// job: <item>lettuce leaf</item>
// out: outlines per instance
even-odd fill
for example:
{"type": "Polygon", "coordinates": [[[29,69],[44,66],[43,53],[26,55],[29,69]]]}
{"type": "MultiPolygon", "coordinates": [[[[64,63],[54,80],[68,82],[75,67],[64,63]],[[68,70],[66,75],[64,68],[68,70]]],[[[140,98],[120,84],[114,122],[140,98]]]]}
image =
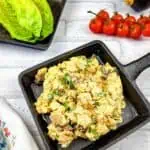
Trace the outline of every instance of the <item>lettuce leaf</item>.
{"type": "Polygon", "coordinates": [[[0,0],[0,24],[2,24],[2,25],[10,34],[12,38],[23,41],[34,43],[36,41],[33,36],[32,32],[29,31],[23,27],[19,25],[18,20],[17,22],[17,17],[14,10],[13,9],[6,1],[7,0],[0,0]]]}
{"type": "Polygon", "coordinates": [[[43,39],[50,35],[53,31],[54,21],[53,15],[50,7],[47,1],[48,0],[33,0],[35,4],[36,4],[40,11],[42,18],[42,25],[43,23],[41,34],[41,39],[43,39]]]}
{"type": "Polygon", "coordinates": [[[20,25],[24,28],[31,32],[32,32],[35,37],[40,37],[40,35],[42,27],[42,18],[39,10],[32,0],[4,0],[6,1],[11,5],[15,12],[17,17],[17,19],[20,25]]]}

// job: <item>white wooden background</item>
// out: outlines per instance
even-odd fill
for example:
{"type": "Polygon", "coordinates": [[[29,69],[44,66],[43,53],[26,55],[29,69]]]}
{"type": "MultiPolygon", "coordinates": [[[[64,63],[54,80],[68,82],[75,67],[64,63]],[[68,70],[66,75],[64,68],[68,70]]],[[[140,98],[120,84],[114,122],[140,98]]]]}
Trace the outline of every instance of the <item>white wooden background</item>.
{"type": "MultiPolygon", "coordinates": [[[[38,133],[24,99],[18,83],[18,74],[25,69],[48,59],[85,43],[91,41],[95,39],[100,40],[107,44],[107,45],[115,56],[119,59],[121,63],[126,64],[142,56],[150,51],[150,39],[146,39],[137,41],[126,39],[120,39],[113,37],[109,37],[98,35],[94,35],[89,32],[88,27],[88,22],[92,15],[87,14],[87,11],[90,10],[97,12],[101,9],[105,8],[111,12],[118,11],[125,13],[130,12],[133,14],[138,15],[129,7],[124,4],[122,0],[68,0],[66,5],[53,42],[47,51],[43,52],[21,47],[3,44],[0,44],[0,96],[5,97],[9,102],[17,111],[22,117],[40,146],[42,150],[44,150],[42,146],[42,142],[39,137],[39,133],[38,133]]],[[[117,144],[108,149],[110,150],[150,150],[150,123],[127,138],[123,140],[117,144]]],[[[138,77],[137,82],[138,85],[146,97],[150,100],[150,69],[147,69],[138,77]]],[[[149,10],[145,11],[148,13],[149,10]]]]}

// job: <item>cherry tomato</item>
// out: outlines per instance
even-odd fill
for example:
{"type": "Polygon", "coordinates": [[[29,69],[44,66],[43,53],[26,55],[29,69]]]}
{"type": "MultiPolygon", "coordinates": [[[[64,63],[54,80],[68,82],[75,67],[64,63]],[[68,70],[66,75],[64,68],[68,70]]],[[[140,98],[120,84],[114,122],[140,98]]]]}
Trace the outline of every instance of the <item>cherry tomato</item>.
{"type": "Polygon", "coordinates": [[[130,16],[128,13],[126,19],[125,17],[125,22],[130,25],[136,23],[136,20],[134,16],[130,16]]]}
{"type": "Polygon", "coordinates": [[[109,19],[109,13],[107,11],[103,10],[101,10],[97,15],[98,18],[105,20],[109,19]]]}
{"type": "Polygon", "coordinates": [[[116,13],[112,16],[112,20],[116,22],[116,24],[117,24],[123,21],[124,19],[122,15],[117,12],[114,12],[116,13]]]}
{"type": "Polygon", "coordinates": [[[146,24],[145,24],[144,28],[142,34],[143,32],[143,36],[145,36],[150,37],[150,23],[146,24]]]}
{"type": "Polygon", "coordinates": [[[141,15],[139,19],[138,17],[137,23],[139,23],[143,28],[144,26],[144,25],[150,21],[149,17],[141,15]]]}
{"type": "Polygon", "coordinates": [[[114,35],[116,32],[116,24],[113,20],[109,19],[110,20],[105,21],[103,27],[103,33],[107,34],[108,35],[114,35]]]}
{"type": "Polygon", "coordinates": [[[102,31],[103,23],[104,22],[100,19],[95,18],[91,20],[89,24],[89,26],[90,30],[94,33],[101,33],[102,31]]]}
{"type": "Polygon", "coordinates": [[[122,22],[118,24],[116,34],[118,35],[116,36],[124,37],[128,36],[129,32],[129,25],[126,23],[122,22]]]}
{"type": "Polygon", "coordinates": [[[136,39],[138,39],[141,35],[142,32],[141,27],[139,24],[135,23],[136,24],[132,24],[130,27],[129,33],[129,37],[136,39]]]}

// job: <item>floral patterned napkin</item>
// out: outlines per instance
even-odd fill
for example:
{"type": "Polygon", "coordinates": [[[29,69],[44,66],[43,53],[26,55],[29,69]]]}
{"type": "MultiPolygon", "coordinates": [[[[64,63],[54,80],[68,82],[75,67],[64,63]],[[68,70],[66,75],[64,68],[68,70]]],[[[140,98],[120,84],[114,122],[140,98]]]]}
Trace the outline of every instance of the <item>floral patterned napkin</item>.
{"type": "Polygon", "coordinates": [[[18,115],[9,105],[4,98],[0,98],[0,150],[39,150],[39,149],[37,145],[26,127],[22,120],[18,115]]]}

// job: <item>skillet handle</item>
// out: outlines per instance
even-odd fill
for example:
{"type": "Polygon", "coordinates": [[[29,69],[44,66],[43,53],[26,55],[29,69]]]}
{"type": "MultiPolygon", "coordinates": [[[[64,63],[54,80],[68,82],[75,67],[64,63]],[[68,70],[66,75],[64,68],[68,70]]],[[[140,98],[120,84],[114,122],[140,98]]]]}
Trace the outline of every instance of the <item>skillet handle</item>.
{"type": "Polygon", "coordinates": [[[150,53],[148,53],[148,54],[139,59],[132,62],[126,65],[124,65],[124,67],[125,71],[131,80],[136,80],[136,79],[140,73],[144,71],[144,69],[148,68],[149,66],[150,68],[150,53]]]}

